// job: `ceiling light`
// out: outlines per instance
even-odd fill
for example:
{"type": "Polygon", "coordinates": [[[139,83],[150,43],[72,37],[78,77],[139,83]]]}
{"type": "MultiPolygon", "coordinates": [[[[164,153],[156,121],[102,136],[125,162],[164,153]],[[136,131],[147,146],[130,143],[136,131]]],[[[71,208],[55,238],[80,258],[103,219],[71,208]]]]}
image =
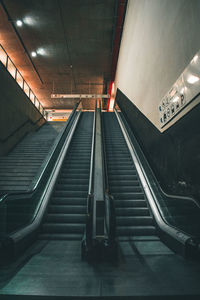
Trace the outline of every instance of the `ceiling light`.
{"type": "Polygon", "coordinates": [[[44,55],[46,54],[45,50],[43,48],[39,48],[37,51],[37,54],[44,55]]]}
{"type": "Polygon", "coordinates": [[[23,23],[21,20],[17,20],[16,23],[17,26],[20,27],[24,24],[23,23]]]}
{"type": "Polygon", "coordinates": [[[37,55],[38,54],[34,51],[32,51],[31,54],[32,57],[36,57],[37,55]]]}
{"type": "Polygon", "coordinates": [[[190,75],[187,80],[188,83],[193,84],[197,82],[198,80],[199,82],[199,77],[192,75],[190,75]]]}

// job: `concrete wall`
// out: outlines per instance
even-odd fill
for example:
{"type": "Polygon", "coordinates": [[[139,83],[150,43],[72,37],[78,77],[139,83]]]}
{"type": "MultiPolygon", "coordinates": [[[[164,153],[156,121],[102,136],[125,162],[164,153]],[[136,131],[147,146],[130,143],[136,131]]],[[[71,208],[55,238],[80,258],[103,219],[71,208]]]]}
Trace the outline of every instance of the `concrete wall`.
{"type": "Polygon", "coordinates": [[[38,128],[45,123],[45,119],[43,117],[40,113],[21,89],[18,85],[13,78],[5,68],[0,61],[0,155],[6,154],[10,150],[14,147],[14,145],[20,141],[23,137],[27,133],[38,128]]]}
{"type": "MultiPolygon", "coordinates": [[[[183,71],[197,51],[200,49],[200,23],[199,19],[200,5],[200,0],[128,0],[127,10],[121,44],[115,83],[115,89],[119,88],[138,108],[155,126],[159,128],[159,121],[158,106],[162,98],[170,88],[183,71]]],[[[190,107],[182,113],[183,115],[190,107]]],[[[176,118],[172,123],[178,119],[176,118]]]]}

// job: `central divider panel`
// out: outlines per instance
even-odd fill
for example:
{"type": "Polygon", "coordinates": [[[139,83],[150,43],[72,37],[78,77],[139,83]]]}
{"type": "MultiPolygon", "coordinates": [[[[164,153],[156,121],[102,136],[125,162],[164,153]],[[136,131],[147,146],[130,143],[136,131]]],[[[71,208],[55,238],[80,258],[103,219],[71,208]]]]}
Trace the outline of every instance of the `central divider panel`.
{"type": "Polygon", "coordinates": [[[86,220],[86,210],[88,190],[90,166],[92,135],[94,112],[83,112],[80,117],[78,124],[62,166],[51,198],[47,213],[42,226],[42,231],[40,235],[40,239],[71,240],[81,240],[84,232],[86,220]]]}

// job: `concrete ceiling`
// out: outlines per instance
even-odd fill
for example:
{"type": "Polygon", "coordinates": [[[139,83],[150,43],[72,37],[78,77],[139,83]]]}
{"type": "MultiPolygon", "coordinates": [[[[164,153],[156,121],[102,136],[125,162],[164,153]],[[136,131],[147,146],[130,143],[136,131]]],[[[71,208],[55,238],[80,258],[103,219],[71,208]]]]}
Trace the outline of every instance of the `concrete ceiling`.
{"type": "MultiPolygon", "coordinates": [[[[69,109],[73,107],[75,100],[53,99],[49,98],[51,93],[100,93],[107,92],[107,84],[109,80],[111,67],[113,38],[115,26],[117,0],[9,0],[4,0],[3,3],[5,7],[0,10],[0,20],[1,29],[0,41],[19,69],[22,73],[45,108],[69,109]],[[11,28],[9,22],[14,25],[29,55],[32,51],[43,50],[35,57],[31,57],[33,64],[25,53],[23,48],[15,32],[11,28]],[[16,20],[21,19],[24,23],[22,27],[16,27],[16,20]],[[8,15],[10,15],[11,20],[8,20],[8,15]],[[5,9],[6,8],[7,14],[5,17],[5,9]]],[[[93,109],[94,100],[84,100],[83,104],[83,108],[88,109],[93,109]]]]}

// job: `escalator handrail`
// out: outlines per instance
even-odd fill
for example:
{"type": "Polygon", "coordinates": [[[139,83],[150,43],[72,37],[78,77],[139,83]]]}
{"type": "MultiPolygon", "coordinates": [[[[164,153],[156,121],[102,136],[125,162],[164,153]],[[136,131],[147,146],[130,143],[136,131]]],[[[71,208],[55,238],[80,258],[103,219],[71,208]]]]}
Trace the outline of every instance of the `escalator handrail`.
{"type": "Polygon", "coordinates": [[[115,238],[115,234],[112,233],[114,232],[111,232],[112,222],[113,218],[115,218],[114,204],[113,200],[113,196],[110,194],[109,189],[108,175],[107,164],[106,154],[105,145],[105,136],[104,132],[103,117],[102,119],[102,147],[103,157],[103,161],[104,173],[103,171],[104,176],[105,194],[105,223],[107,234],[108,239],[114,240],[115,238]]]}
{"type": "Polygon", "coordinates": [[[21,191],[11,192],[5,194],[0,197],[0,205],[4,203],[6,201],[7,197],[17,195],[15,196],[21,195],[25,195],[33,193],[36,190],[42,179],[44,174],[46,171],[51,161],[53,156],[57,149],[60,142],[66,131],[71,124],[71,120],[72,121],[75,114],[78,106],[79,106],[80,101],[76,103],[69,117],[63,130],[62,131],[61,135],[59,135],[53,146],[53,148],[40,168],[41,172],[38,172],[38,174],[34,180],[34,182],[31,186],[29,190],[25,191],[21,191]]]}
{"type": "Polygon", "coordinates": [[[165,232],[183,244],[186,244],[188,240],[189,240],[194,237],[193,236],[176,227],[169,224],[162,214],[162,210],[160,206],[159,202],[157,198],[149,181],[145,171],[132,143],[132,142],[125,126],[117,110],[115,109],[114,111],[116,115],[118,121],[124,135],[128,147],[131,153],[131,155],[133,159],[139,176],[144,189],[146,195],[149,201],[150,206],[153,212],[155,218],[160,228],[165,232]]]}
{"type": "MultiPolygon", "coordinates": [[[[90,167],[90,174],[89,179],[88,194],[89,198],[92,194],[93,184],[93,179],[94,171],[93,173],[94,167],[94,154],[95,140],[96,124],[96,117],[97,103],[95,103],[95,108],[93,122],[93,128],[92,141],[91,150],[90,167]]],[[[87,208],[88,210],[88,207],[87,208]]]]}

